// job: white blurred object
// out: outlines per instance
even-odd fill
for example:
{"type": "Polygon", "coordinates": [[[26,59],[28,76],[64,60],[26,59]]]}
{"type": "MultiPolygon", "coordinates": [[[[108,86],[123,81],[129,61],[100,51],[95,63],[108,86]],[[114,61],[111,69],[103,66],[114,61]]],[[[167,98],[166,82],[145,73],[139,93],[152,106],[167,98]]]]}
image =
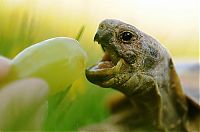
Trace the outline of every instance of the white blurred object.
{"type": "Polygon", "coordinates": [[[0,130],[40,130],[42,126],[47,110],[47,103],[48,87],[47,83],[42,80],[34,78],[30,79],[27,79],[19,80],[7,85],[4,87],[0,89],[0,130]]]}

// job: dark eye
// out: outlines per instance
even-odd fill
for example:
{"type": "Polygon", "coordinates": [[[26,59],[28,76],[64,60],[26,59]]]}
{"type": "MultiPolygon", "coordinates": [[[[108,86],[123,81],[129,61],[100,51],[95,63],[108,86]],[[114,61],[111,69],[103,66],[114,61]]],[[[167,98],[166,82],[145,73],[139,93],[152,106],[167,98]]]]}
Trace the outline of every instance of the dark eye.
{"type": "Polygon", "coordinates": [[[123,32],[121,36],[123,41],[127,41],[131,40],[132,36],[133,36],[132,33],[128,32],[123,32]]]}

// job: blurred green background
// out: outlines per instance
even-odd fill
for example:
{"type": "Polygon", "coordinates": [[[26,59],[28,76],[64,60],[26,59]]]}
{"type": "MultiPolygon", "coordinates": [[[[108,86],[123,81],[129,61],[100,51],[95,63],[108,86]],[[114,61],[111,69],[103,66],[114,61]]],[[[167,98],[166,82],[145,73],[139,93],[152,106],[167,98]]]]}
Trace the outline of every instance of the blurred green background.
{"type": "MultiPolygon", "coordinates": [[[[93,42],[93,37],[100,21],[106,18],[115,18],[130,23],[145,32],[155,37],[168,48],[172,55],[175,59],[192,60],[198,60],[199,55],[198,12],[198,0],[153,0],[149,1],[145,0],[65,0],[0,0],[0,54],[9,58],[13,58],[18,53],[25,48],[36,43],[53,37],[64,36],[75,38],[82,26],[86,27],[79,41],[81,43],[81,47],[88,53],[88,66],[93,64],[102,57],[102,53],[100,46],[93,42]]],[[[61,97],[66,94],[53,97],[49,99],[50,103],[49,115],[44,126],[44,130],[75,130],[82,126],[103,120],[110,114],[105,106],[107,98],[114,93],[112,89],[102,89],[88,82],[83,75],[74,83],[72,87],[67,93],[66,97],[61,97]],[[59,102],[61,98],[65,98],[64,101],[59,102]]]]}

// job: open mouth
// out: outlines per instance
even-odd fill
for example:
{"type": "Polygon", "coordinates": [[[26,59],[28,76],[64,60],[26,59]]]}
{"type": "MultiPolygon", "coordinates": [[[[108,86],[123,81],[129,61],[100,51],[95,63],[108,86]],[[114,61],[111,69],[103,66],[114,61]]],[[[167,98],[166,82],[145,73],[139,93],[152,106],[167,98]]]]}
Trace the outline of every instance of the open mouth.
{"type": "Polygon", "coordinates": [[[91,66],[88,70],[97,72],[106,70],[110,70],[114,68],[117,64],[120,59],[120,58],[117,53],[118,52],[114,51],[114,49],[109,43],[109,42],[112,36],[112,33],[111,32],[107,32],[97,31],[97,32],[94,37],[94,42],[98,42],[98,44],[100,44],[104,52],[104,54],[102,58],[97,64],[92,67],[91,66]]]}
{"type": "Polygon", "coordinates": [[[86,69],[86,76],[89,81],[97,84],[101,82],[103,82],[110,79],[115,76],[115,75],[117,71],[121,65],[122,64],[120,60],[122,60],[116,53],[116,52],[111,49],[113,48],[105,47],[104,47],[102,43],[101,45],[104,51],[104,54],[101,60],[99,61],[94,65],[93,66],[86,69]]]}
{"type": "Polygon", "coordinates": [[[102,58],[98,63],[97,61],[97,64],[89,68],[88,70],[93,71],[99,72],[104,71],[114,70],[114,69],[118,63],[120,59],[120,57],[118,57],[118,56],[111,48],[107,47],[103,47],[103,45],[101,45],[104,50],[104,54],[102,58]]]}
{"type": "Polygon", "coordinates": [[[91,67],[90,71],[91,70],[96,70],[96,71],[100,70],[98,71],[112,69],[115,65],[116,67],[117,62],[116,64],[116,58],[114,62],[114,59],[112,59],[110,53],[109,55],[108,51],[105,51],[103,57],[102,58],[95,66],[91,67]]]}

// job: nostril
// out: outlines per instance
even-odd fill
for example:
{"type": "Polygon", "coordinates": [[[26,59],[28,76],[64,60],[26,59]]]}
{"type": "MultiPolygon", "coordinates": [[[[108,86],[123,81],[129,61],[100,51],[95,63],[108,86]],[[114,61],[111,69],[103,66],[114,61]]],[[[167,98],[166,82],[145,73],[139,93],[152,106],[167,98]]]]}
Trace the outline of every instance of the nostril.
{"type": "Polygon", "coordinates": [[[99,34],[97,32],[94,37],[94,41],[99,41],[99,34]]]}

